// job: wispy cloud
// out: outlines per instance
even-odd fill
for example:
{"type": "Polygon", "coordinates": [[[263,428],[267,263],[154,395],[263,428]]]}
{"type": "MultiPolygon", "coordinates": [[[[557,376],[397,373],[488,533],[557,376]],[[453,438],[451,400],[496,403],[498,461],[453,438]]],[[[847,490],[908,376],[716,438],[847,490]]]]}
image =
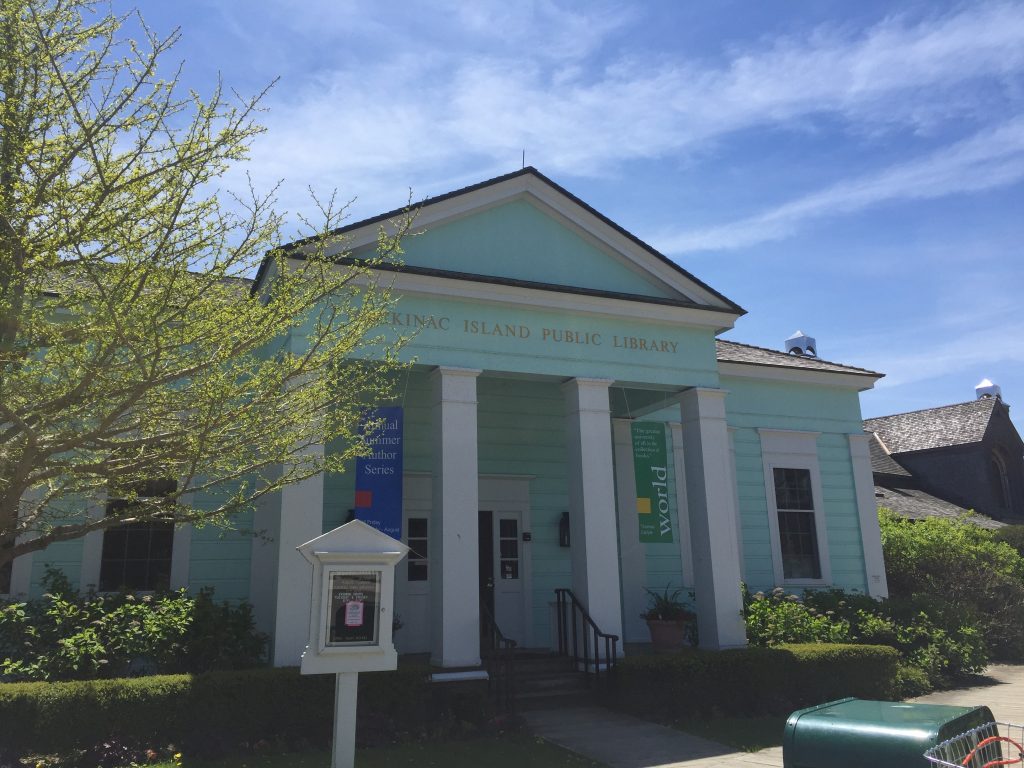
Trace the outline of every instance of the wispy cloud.
{"type": "Polygon", "coordinates": [[[937,198],[957,193],[974,192],[1001,187],[1024,179],[1024,114],[992,129],[987,129],[924,158],[896,165],[883,171],[843,182],[776,207],[758,215],[706,229],[665,236],[656,241],[666,253],[681,253],[693,251],[736,249],[786,237],[808,221],[834,215],[848,214],[893,201],[937,198]]]}
{"type": "MultiPolygon", "coordinates": [[[[266,138],[255,146],[250,167],[261,182],[286,177],[315,185],[357,190],[374,205],[382,196],[392,201],[408,183],[423,192],[440,191],[436,182],[471,171],[471,178],[514,168],[524,147],[528,160],[555,174],[596,177],[615,173],[631,160],[685,156],[708,149],[730,133],[763,126],[802,127],[825,115],[852,130],[927,129],[956,115],[984,125],[993,100],[979,96],[979,81],[1001,93],[995,102],[1002,111],[1024,99],[1015,87],[1024,72],[1024,14],[1016,3],[969,4],[956,12],[917,20],[895,15],[864,31],[823,27],[804,35],[774,39],[731,50],[719,63],[663,54],[653,58],[624,44],[606,49],[605,42],[645,20],[612,10],[572,12],[553,2],[496,4],[485,14],[471,4],[442,1],[436,5],[448,25],[444,38],[474,40],[466,46],[446,46],[435,28],[428,49],[411,34],[387,41],[399,54],[322,61],[315,78],[274,94],[266,138]]],[[[285,204],[291,204],[295,189],[285,188],[285,204]]]]}

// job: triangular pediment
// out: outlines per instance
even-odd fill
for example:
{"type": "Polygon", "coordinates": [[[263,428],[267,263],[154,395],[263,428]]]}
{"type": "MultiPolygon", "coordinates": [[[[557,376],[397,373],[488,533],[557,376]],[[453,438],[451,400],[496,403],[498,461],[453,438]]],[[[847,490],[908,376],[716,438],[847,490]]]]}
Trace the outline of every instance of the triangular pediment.
{"type": "MultiPolygon", "coordinates": [[[[550,289],[717,310],[735,315],[744,313],[740,307],[531,167],[518,172],[424,201],[417,208],[413,234],[403,239],[403,271],[531,288],[550,289]]],[[[378,226],[403,212],[394,211],[343,228],[346,254],[337,254],[357,259],[375,250],[378,226]]],[[[294,244],[293,249],[301,252],[301,244],[294,244]]]]}

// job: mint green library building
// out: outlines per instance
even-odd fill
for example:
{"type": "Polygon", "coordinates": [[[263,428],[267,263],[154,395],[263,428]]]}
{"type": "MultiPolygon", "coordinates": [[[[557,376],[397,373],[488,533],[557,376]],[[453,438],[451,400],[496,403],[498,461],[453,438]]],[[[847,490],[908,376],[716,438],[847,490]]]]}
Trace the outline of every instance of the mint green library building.
{"type": "MultiPolygon", "coordinates": [[[[388,324],[411,339],[401,352],[411,364],[390,407],[402,410],[401,440],[396,441],[401,537],[411,550],[395,571],[395,609],[402,627],[394,637],[399,653],[426,654],[437,667],[471,669],[481,662],[481,624],[485,616],[522,649],[549,649],[556,641],[556,590],[569,590],[602,632],[619,637],[618,654],[651,640],[642,617],[651,591],[680,590],[696,611],[699,644],[711,649],[744,645],[741,582],[752,591],[835,587],[884,597],[886,586],[867,439],[863,432],[859,393],[872,387],[881,374],[823,360],[809,344],[774,350],[719,339],[746,313],[736,304],[538,172],[526,169],[422,202],[400,266],[383,265],[372,272],[397,298],[388,324]]],[[[213,587],[218,598],[248,600],[271,643],[272,664],[296,666],[307,642],[311,573],[296,547],[353,518],[360,490],[356,467],[289,486],[241,520],[239,528],[262,535],[180,526],[165,549],[172,587],[213,587]]],[[[105,536],[100,532],[15,561],[10,592],[36,594],[46,565],[59,567],[82,587],[97,584],[105,536]]],[[[398,211],[347,226],[339,267],[375,253],[378,228],[398,211]]],[[[274,276],[261,269],[254,290],[274,276]]],[[[288,252],[302,260],[301,243],[288,252]]]]}

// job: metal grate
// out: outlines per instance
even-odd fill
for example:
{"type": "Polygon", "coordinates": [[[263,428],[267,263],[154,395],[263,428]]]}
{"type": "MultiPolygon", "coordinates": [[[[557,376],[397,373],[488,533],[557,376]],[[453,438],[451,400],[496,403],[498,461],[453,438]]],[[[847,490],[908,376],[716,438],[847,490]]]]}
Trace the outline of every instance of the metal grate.
{"type": "Polygon", "coordinates": [[[994,768],[998,766],[1024,765],[1024,726],[997,722],[993,722],[980,726],[939,744],[927,751],[924,756],[931,764],[953,768],[994,768]]]}

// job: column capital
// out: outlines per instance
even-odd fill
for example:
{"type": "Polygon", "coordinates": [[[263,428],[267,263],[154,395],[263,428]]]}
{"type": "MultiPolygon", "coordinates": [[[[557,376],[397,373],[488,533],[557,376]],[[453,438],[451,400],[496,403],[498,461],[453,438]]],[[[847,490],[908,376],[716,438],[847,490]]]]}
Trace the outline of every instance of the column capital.
{"type": "Polygon", "coordinates": [[[429,374],[431,378],[452,377],[463,377],[476,378],[482,373],[482,369],[477,369],[447,366],[436,366],[429,374]]]}
{"type": "Polygon", "coordinates": [[[615,380],[610,378],[586,377],[575,377],[567,380],[560,385],[564,390],[573,387],[582,388],[586,387],[607,389],[613,384],[615,380]]]}

